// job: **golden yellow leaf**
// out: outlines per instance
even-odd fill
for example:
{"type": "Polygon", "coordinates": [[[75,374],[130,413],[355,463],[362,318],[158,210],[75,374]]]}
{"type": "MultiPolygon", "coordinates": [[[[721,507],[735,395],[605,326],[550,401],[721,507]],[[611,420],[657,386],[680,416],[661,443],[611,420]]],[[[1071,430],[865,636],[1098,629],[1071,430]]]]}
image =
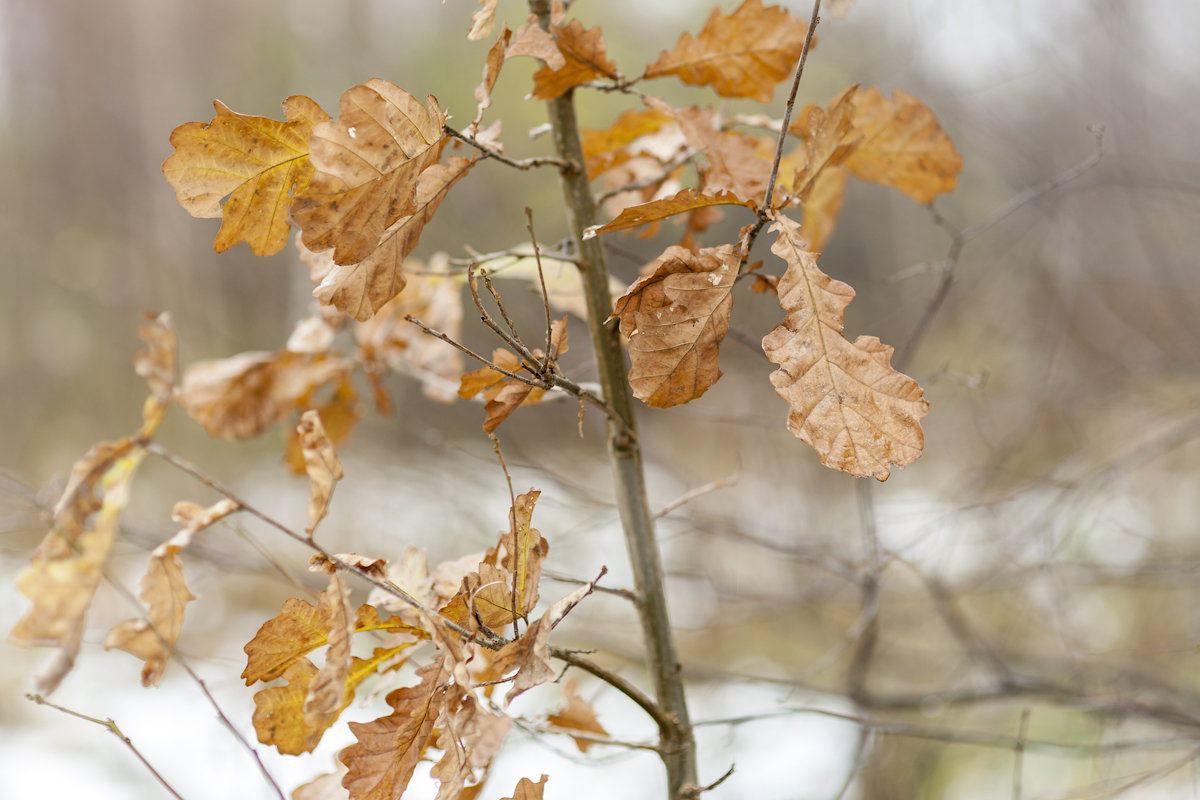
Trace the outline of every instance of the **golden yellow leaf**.
{"type": "Polygon", "coordinates": [[[708,206],[723,205],[740,205],[753,209],[757,205],[753,202],[743,200],[731,192],[724,192],[714,195],[704,194],[693,188],[687,188],[673,196],[626,208],[617,218],[603,225],[590,227],[585,232],[585,239],[599,234],[630,229],[647,223],[708,206]]]}
{"type": "Polygon", "coordinates": [[[247,438],[282,420],[305,405],[314,392],[324,386],[342,382],[349,373],[350,363],[340,357],[314,356],[286,351],[275,353],[257,351],[244,353],[225,359],[196,362],[185,369],[180,396],[181,402],[187,413],[212,435],[232,439],[247,438]]]}
{"type": "Polygon", "coordinates": [[[628,341],[631,364],[629,379],[634,395],[651,407],[665,408],[683,404],[699,397],[719,379],[718,348],[728,330],[732,298],[731,293],[737,272],[738,254],[731,244],[715,248],[705,248],[696,253],[678,246],[669,247],[615,303],[614,318],[619,318],[622,336],[628,341]]]}
{"type": "Polygon", "coordinates": [[[648,67],[642,77],[650,79],[674,74],[688,85],[710,86],[722,97],[747,97],[765,103],[771,100],[775,84],[791,75],[802,51],[808,26],[777,5],[764,8],[760,0],[746,0],[728,17],[715,8],[701,32],[694,38],[688,33],[683,34],[672,52],[663,51],[656,62],[648,67]]]}
{"type": "Polygon", "coordinates": [[[128,500],[131,479],[145,453],[144,448],[126,439],[97,445],[75,464],[64,494],[55,507],[54,525],[31,557],[31,564],[18,573],[15,583],[18,590],[33,602],[33,606],[14,626],[7,639],[16,646],[58,646],[58,654],[36,680],[38,692],[50,694],[71,669],[82,643],[86,614],[98,587],[116,537],[120,514],[128,500]]]}
{"type": "Polygon", "coordinates": [[[441,659],[418,670],[421,681],[417,686],[396,690],[387,695],[386,701],[394,710],[392,714],[367,723],[350,722],[349,727],[358,741],[339,752],[339,759],[349,768],[343,782],[353,800],[394,800],[403,794],[420,759],[429,745],[445,694],[442,690],[450,676],[441,659]]]}
{"type": "MultiPolygon", "coordinates": [[[[595,712],[591,705],[576,694],[577,680],[567,680],[563,686],[563,692],[568,704],[565,708],[548,716],[547,721],[554,726],[568,730],[574,730],[608,737],[608,733],[599,722],[595,712]]],[[[582,738],[575,738],[576,745],[581,752],[585,752],[596,743],[582,738]]]]}
{"type": "Polygon", "coordinates": [[[330,118],[312,99],[297,95],[284,100],[286,122],[239,114],[215,100],[216,117],[208,124],[192,122],[177,127],[169,138],[176,151],[163,163],[162,172],[175,190],[177,202],[195,217],[224,217],[214,245],[216,252],[222,252],[244,240],[256,255],[269,255],[279,251],[286,243],[289,230],[288,212],[294,197],[306,188],[313,172],[309,157],[309,139],[314,126],[330,118]]]}
{"type": "Polygon", "coordinates": [[[310,682],[302,704],[303,719],[307,728],[324,731],[338,717],[344,707],[352,656],[351,649],[351,638],[356,629],[357,617],[350,600],[350,590],[339,573],[331,572],[328,587],[318,596],[318,606],[329,623],[328,644],[323,665],[310,682]]]}
{"type": "Polygon", "coordinates": [[[622,113],[610,128],[600,129],[585,128],[581,132],[581,141],[589,178],[593,178],[633,156],[646,152],[644,148],[637,147],[635,143],[656,132],[672,121],[672,117],[663,111],[651,108],[646,110],[628,110],[622,113]]]}
{"type": "MultiPolygon", "coordinates": [[[[373,247],[363,248],[362,259],[352,259],[348,253],[345,260],[338,260],[337,249],[315,254],[309,259],[310,271],[320,276],[313,294],[321,303],[335,307],[361,322],[369,319],[406,287],[406,277],[402,271],[405,259],[417,245],[423,230],[452,186],[465,176],[476,162],[462,157],[450,157],[445,164],[433,164],[415,177],[415,192],[407,202],[408,212],[394,219],[375,239],[373,247]]],[[[303,244],[312,245],[306,238],[303,244]]]]}
{"type": "Polygon", "coordinates": [[[800,233],[808,241],[810,251],[821,252],[832,234],[842,207],[848,174],[842,167],[827,166],[817,176],[810,187],[809,194],[803,205],[803,222],[800,233]]]}
{"type": "Polygon", "coordinates": [[[302,414],[297,430],[301,441],[301,446],[306,471],[310,480],[309,525],[305,531],[312,536],[319,522],[328,514],[328,508],[337,481],[345,475],[342,466],[336,454],[333,443],[327,436],[318,411],[308,410],[302,414]]]}
{"type": "Polygon", "coordinates": [[[818,268],[816,255],[808,251],[796,222],[777,214],[769,231],[780,234],[771,250],[789,264],[777,286],[781,306],[787,313],[786,320],[763,339],[764,353],[780,368],[769,376],[776,391],[789,405],[788,429],[814,448],[825,465],[861,477],[872,476],[885,481],[892,466],[904,466],[919,457],[923,449],[923,434],[919,421],[929,407],[917,382],[889,366],[893,349],[872,336],[861,336],[852,343],[843,337],[844,310],[855,296],[852,288],[827,276],[818,268]]]}
{"type": "Polygon", "coordinates": [[[315,170],[307,188],[296,196],[292,207],[293,219],[302,231],[304,244],[315,252],[333,248],[335,264],[359,264],[378,248],[386,230],[400,219],[417,213],[418,204],[414,199],[420,174],[437,162],[444,139],[442,127],[446,116],[433,96],[428,96],[425,106],[405,90],[383,79],[373,79],[348,89],[341,98],[339,119],[314,126],[310,141],[310,159],[315,170]]]}
{"type": "Polygon", "coordinates": [[[952,191],[963,165],[962,159],[933,113],[926,105],[899,89],[893,91],[893,101],[888,101],[876,87],[858,94],[854,101],[853,126],[863,134],[863,140],[846,162],[845,167],[861,179],[878,183],[898,189],[919,203],[930,203],[939,194],[952,191]]]}
{"type": "Polygon", "coordinates": [[[558,97],[571,88],[603,76],[613,78],[617,76],[616,64],[608,58],[600,26],[585,30],[579,19],[571,19],[567,25],[554,27],[551,32],[556,42],[557,47],[565,62],[563,67],[553,69],[547,65],[534,74],[533,97],[543,100],[549,100],[558,97]]]}

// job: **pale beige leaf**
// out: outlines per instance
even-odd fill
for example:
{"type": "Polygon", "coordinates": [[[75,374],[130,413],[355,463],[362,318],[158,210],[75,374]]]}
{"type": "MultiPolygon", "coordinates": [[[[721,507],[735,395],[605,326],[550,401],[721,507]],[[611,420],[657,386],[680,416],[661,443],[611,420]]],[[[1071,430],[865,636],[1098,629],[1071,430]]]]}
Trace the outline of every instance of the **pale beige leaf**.
{"type": "Polygon", "coordinates": [[[549,777],[543,774],[538,782],[534,782],[524,777],[520,779],[512,796],[502,800],[543,800],[543,795],[545,783],[549,777]]]}
{"type": "Polygon", "coordinates": [[[490,35],[493,27],[498,0],[479,0],[481,8],[475,10],[472,15],[473,25],[467,36],[469,40],[475,41],[483,39],[490,35]]]}
{"type": "Polygon", "coordinates": [[[394,710],[392,714],[367,723],[350,722],[349,727],[358,742],[339,752],[339,759],[349,768],[343,782],[353,800],[394,800],[402,795],[417,765],[430,741],[445,693],[441,690],[450,676],[439,659],[417,671],[422,681],[416,686],[397,690],[387,696],[386,701],[394,710]]]}
{"type": "Polygon", "coordinates": [[[139,336],[146,345],[146,349],[138,352],[134,362],[135,372],[147,382],[153,396],[162,401],[170,400],[174,396],[177,368],[178,337],[174,329],[171,317],[167,311],[159,314],[145,314],[143,322],[139,328],[139,336]]]}
{"type": "Polygon", "coordinates": [[[770,173],[774,150],[773,143],[764,148],[760,140],[747,134],[720,130],[713,109],[700,109],[696,107],[674,108],[659,100],[651,98],[646,101],[651,107],[670,115],[678,121],[683,136],[690,147],[703,153],[709,165],[701,170],[701,191],[707,195],[734,194],[741,204],[754,208],[763,200],[770,173]]]}
{"type": "Polygon", "coordinates": [[[291,800],[350,800],[349,794],[341,784],[342,779],[347,770],[344,764],[337,762],[337,771],[321,775],[308,782],[297,787],[291,794],[291,800]]]}
{"type": "Polygon", "coordinates": [[[929,407],[917,382],[889,366],[893,349],[872,336],[861,336],[852,344],[842,334],[845,307],[854,299],[854,289],[825,275],[818,267],[816,255],[808,251],[797,224],[778,214],[769,231],[780,234],[771,250],[789,265],[778,285],[780,304],[787,313],[786,320],[762,340],[766,356],[780,368],[769,376],[777,392],[789,405],[788,429],[815,449],[825,465],[861,477],[872,476],[885,481],[892,466],[904,466],[921,455],[924,437],[919,421],[929,407]]]}
{"type": "Polygon", "coordinates": [[[732,244],[714,248],[705,248],[696,253],[673,245],[647,267],[646,272],[616,301],[613,316],[620,319],[621,334],[628,342],[631,365],[629,379],[634,395],[652,407],[665,408],[683,404],[699,397],[719,379],[718,349],[728,331],[732,299],[731,293],[737,273],[738,254],[732,244]]]}
{"type": "Polygon", "coordinates": [[[158,551],[173,547],[176,551],[187,548],[194,534],[242,508],[236,502],[228,498],[224,498],[208,507],[203,507],[188,501],[177,502],[172,511],[172,520],[185,526],[165,543],[159,546],[158,551]]]}
{"type": "Polygon", "coordinates": [[[328,508],[336,483],[345,475],[342,466],[335,452],[333,443],[326,434],[319,413],[309,409],[302,414],[297,430],[300,437],[306,471],[310,481],[310,500],[308,508],[310,523],[306,531],[311,537],[319,522],[328,514],[328,508]]]}
{"type": "Polygon", "coordinates": [[[329,621],[328,644],[323,665],[310,682],[302,707],[305,725],[310,728],[324,730],[337,718],[344,706],[347,679],[351,665],[351,638],[356,628],[357,618],[353,607],[350,602],[350,590],[339,573],[333,572],[327,587],[318,597],[318,607],[329,621]]]}
{"type": "Polygon", "coordinates": [[[378,248],[386,230],[400,219],[418,212],[414,199],[420,174],[437,162],[444,137],[442,127],[446,117],[435,98],[428,96],[425,106],[405,90],[380,78],[347,89],[341,99],[339,119],[315,125],[310,141],[310,159],[315,170],[307,188],[294,199],[292,207],[293,218],[302,231],[305,245],[316,252],[333,248],[335,264],[359,264],[378,248]]]}
{"type": "MultiPolygon", "coordinates": [[[[608,736],[606,729],[601,725],[591,704],[579,697],[576,693],[577,681],[572,679],[563,683],[563,691],[567,704],[565,708],[548,716],[547,722],[559,728],[593,734],[600,736],[608,736]]],[[[596,743],[582,738],[575,738],[574,741],[581,752],[585,752],[596,743]]]]}
{"type": "Polygon", "coordinates": [[[513,35],[505,53],[505,59],[522,56],[534,57],[543,61],[550,70],[562,70],[566,65],[566,60],[554,39],[538,22],[536,15],[530,15],[527,20],[513,35]]]}
{"type": "MultiPolygon", "coordinates": [[[[579,268],[573,262],[555,258],[544,253],[540,255],[541,277],[538,270],[538,258],[535,258],[532,245],[525,243],[508,249],[514,255],[489,261],[488,272],[493,279],[510,279],[528,282],[531,291],[540,293],[544,282],[547,300],[552,311],[566,312],[580,319],[587,319],[587,307],[579,268]]],[[[618,295],[624,291],[626,285],[614,276],[609,275],[609,294],[618,295]]]]}
{"type": "Polygon", "coordinates": [[[790,76],[802,51],[808,26],[791,15],[780,5],[764,8],[760,0],[747,0],[731,14],[725,15],[718,9],[714,9],[703,29],[695,38],[685,32],[670,53],[663,51],[656,62],[647,68],[643,77],[652,78],[675,75],[686,84],[709,86],[722,97],[747,97],[765,103],[771,100],[775,84],[790,76]]]}

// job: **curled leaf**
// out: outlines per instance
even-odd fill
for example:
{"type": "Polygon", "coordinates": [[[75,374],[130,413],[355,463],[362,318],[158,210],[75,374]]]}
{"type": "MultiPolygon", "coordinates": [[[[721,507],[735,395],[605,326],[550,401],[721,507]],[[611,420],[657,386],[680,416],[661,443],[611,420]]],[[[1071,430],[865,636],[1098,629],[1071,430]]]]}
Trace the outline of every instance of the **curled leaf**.
{"type": "Polygon", "coordinates": [[[311,537],[320,521],[326,516],[336,483],[344,476],[342,465],[335,452],[333,443],[326,434],[319,413],[309,409],[302,414],[297,430],[300,440],[306,471],[310,480],[311,494],[309,508],[310,525],[305,530],[311,537]]]}

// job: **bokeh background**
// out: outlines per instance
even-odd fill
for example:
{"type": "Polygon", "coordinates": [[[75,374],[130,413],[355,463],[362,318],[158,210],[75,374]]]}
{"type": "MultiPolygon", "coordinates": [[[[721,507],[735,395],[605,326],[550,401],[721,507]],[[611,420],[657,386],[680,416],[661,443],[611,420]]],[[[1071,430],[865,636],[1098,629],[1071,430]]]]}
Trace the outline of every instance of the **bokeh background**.
{"type": "MultiPolygon", "coordinates": [[[[716,480],[731,483],[673,511],[661,524],[674,615],[701,735],[703,781],[737,768],[712,797],[810,798],[1200,797],[1200,613],[1200,158],[1200,5],[1182,0],[856,0],[845,19],[825,18],[801,87],[801,101],[824,104],[848,82],[910,92],[933,108],[966,160],[957,192],[936,201],[936,213],[884,188],[851,182],[840,225],[822,257],[823,269],[857,288],[846,333],[879,335],[931,399],[923,458],[881,485],[829,473],[788,433],[757,342],[781,317],[771,297],[738,295],[720,384],[686,408],[641,414],[654,508],[716,480]]],[[[305,93],[332,112],[343,89],[375,75],[437,98],[465,126],[487,44],[466,41],[473,1],[177,0],[1,0],[0,39],[0,575],[6,588],[35,545],[71,464],[92,444],[136,429],[144,387],[130,367],[142,312],[169,309],[180,332],[183,362],[281,346],[310,302],[308,277],[289,249],[269,259],[211,249],[218,222],[193,220],[177,205],[159,170],[176,124],[210,118],[213,97],[241,112],[276,117],[283,97],[305,93]]],[[[435,563],[489,546],[506,519],[508,496],[475,404],[437,405],[399,376],[388,381],[396,413],[368,419],[342,454],[347,473],[322,531],[330,548],[393,556],[415,544],[435,563]]],[[[108,626],[133,612],[116,592],[99,596],[81,664],[52,699],[85,715],[113,718],[185,798],[272,797],[248,755],[221,726],[193,680],[173,668],[159,689],[142,690],[135,659],[99,647],[108,626]]],[[[195,595],[180,647],[235,725],[253,739],[240,647],[287,596],[314,592],[303,550],[251,524],[207,533],[185,560],[195,595]]],[[[580,441],[571,404],[518,413],[500,429],[517,486],[544,491],[534,521],[551,542],[550,566],[559,575],[589,578],[607,564],[612,587],[630,585],[595,420],[580,441]]],[[[46,654],[0,645],[0,797],[162,797],[150,774],[101,728],[22,699],[46,654]]],[[[526,204],[545,242],[564,233],[555,181],[488,163],[454,190],[424,235],[419,255],[502,249],[523,242],[526,204]]],[[[551,775],[546,797],[661,797],[662,779],[654,756],[601,747],[582,759],[569,741],[516,732],[484,793],[506,797],[519,776],[551,775]]],[[[162,442],[291,525],[303,526],[307,488],[282,468],[280,431],[240,444],[211,440],[180,414],[164,427],[162,442]]],[[[705,20],[710,3],[578,0],[572,12],[604,29],[610,55],[631,75],[705,20]]],[[[168,514],[176,499],[212,500],[211,491],[160,462],[141,474],[111,574],[134,587],[148,550],[174,532],[168,514]]],[[[640,681],[639,639],[631,611],[614,598],[594,597],[563,626],[563,643],[600,648],[603,661],[640,681]]],[[[490,118],[503,117],[507,152],[518,157],[546,152],[525,133],[546,120],[539,103],[524,100],[533,64],[506,65],[490,118]]],[[[350,734],[339,726],[311,757],[262,756],[285,791],[326,770],[350,734]]],[[[582,681],[614,737],[644,740],[651,728],[620,698],[582,681]]],[[[612,239],[612,268],[623,281],[679,234],[668,226],[656,240],[612,239]]],[[[628,101],[583,92],[583,122],[604,127],[628,101]]],[[[677,104],[713,102],[706,94],[664,80],[650,87],[677,104]]],[[[7,630],[25,609],[16,591],[0,587],[0,621],[7,630]]],[[[585,381],[590,367],[580,327],[567,366],[585,381]]],[[[550,686],[522,708],[533,716],[562,702],[550,686]]],[[[537,300],[512,288],[513,306],[536,322],[537,300]]],[[[525,16],[522,3],[502,0],[499,13],[514,26],[525,16]]],[[[731,217],[708,243],[730,240],[743,219],[731,217]]],[[[783,87],[766,112],[782,114],[783,87]]],[[[733,102],[728,113],[765,110],[733,102]]],[[[806,19],[808,2],[785,2],[806,19]]]]}

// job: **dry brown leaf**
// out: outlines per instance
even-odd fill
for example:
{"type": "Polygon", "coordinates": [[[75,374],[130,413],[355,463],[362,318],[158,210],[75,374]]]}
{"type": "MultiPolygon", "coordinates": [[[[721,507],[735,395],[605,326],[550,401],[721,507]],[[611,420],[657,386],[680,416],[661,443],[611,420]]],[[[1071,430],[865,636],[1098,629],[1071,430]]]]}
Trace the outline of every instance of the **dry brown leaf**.
{"type": "Polygon", "coordinates": [[[351,638],[356,629],[357,617],[350,600],[350,590],[339,573],[335,572],[330,575],[329,585],[318,597],[318,608],[329,621],[328,645],[323,666],[311,680],[302,705],[304,725],[311,729],[324,730],[338,717],[345,706],[346,685],[351,665],[351,638]]]}
{"type": "Polygon", "coordinates": [[[452,711],[448,703],[444,706],[436,727],[441,730],[436,745],[443,753],[443,758],[431,769],[431,775],[441,782],[435,800],[457,800],[462,797],[467,783],[473,780],[475,786],[482,786],[482,776],[476,774],[477,770],[485,771],[502,746],[511,726],[511,720],[506,716],[487,712],[472,697],[456,685],[451,689],[457,693],[456,706],[452,711]]]}
{"type": "Polygon", "coordinates": [[[491,92],[495,85],[505,59],[505,53],[513,34],[505,24],[496,41],[489,50],[483,69],[481,83],[475,88],[474,97],[477,103],[477,112],[468,129],[469,134],[477,132],[484,113],[491,105],[491,92]]]}
{"type": "Polygon", "coordinates": [[[550,100],[558,97],[572,88],[600,77],[617,78],[617,65],[608,58],[600,26],[585,30],[579,19],[571,19],[567,25],[554,27],[551,32],[556,42],[559,53],[564,57],[565,65],[559,69],[545,66],[534,74],[533,97],[543,100],[550,100]]]}
{"type": "Polygon", "coordinates": [[[257,351],[244,353],[225,359],[196,362],[185,369],[180,396],[182,405],[190,416],[202,425],[209,434],[231,439],[247,438],[282,420],[307,404],[309,398],[321,387],[345,380],[350,368],[349,362],[339,357],[313,356],[285,351],[274,353],[257,351]]]}
{"type": "Polygon", "coordinates": [[[439,402],[451,402],[455,399],[463,366],[462,354],[457,349],[406,321],[405,317],[411,315],[456,341],[461,341],[462,319],[462,284],[449,270],[444,259],[436,259],[426,266],[410,261],[407,289],[383,307],[369,320],[354,327],[354,337],[359,349],[359,360],[371,375],[387,369],[418,378],[426,396],[439,402]]]}
{"type": "Polygon", "coordinates": [[[504,697],[506,706],[516,697],[534,687],[554,680],[557,674],[551,661],[548,642],[551,631],[573,607],[592,591],[592,585],[584,585],[557,601],[537,620],[528,627],[519,638],[505,646],[496,653],[492,667],[503,675],[516,670],[512,685],[504,697]]]}
{"type": "Polygon", "coordinates": [[[392,800],[401,796],[431,739],[445,694],[442,690],[450,677],[442,661],[438,660],[418,670],[421,681],[417,686],[396,690],[387,696],[386,701],[394,710],[392,714],[367,723],[348,723],[358,742],[340,751],[339,759],[350,769],[342,782],[354,800],[392,800]]]}
{"type": "Polygon", "coordinates": [[[617,218],[603,225],[591,227],[585,230],[584,238],[590,238],[598,234],[630,229],[652,222],[701,208],[719,205],[741,205],[752,209],[756,207],[756,203],[743,200],[731,192],[723,192],[713,195],[704,194],[693,188],[689,188],[681,191],[673,196],[626,208],[617,218]]]}
{"type": "Polygon", "coordinates": [[[787,271],[777,284],[781,304],[788,318],[763,339],[764,353],[780,368],[769,376],[778,394],[790,405],[788,428],[793,434],[813,447],[825,465],[861,477],[872,476],[885,481],[892,466],[904,466],[921,455],[924,437],[919,421],[929,407],[917,382],[889,366],[893,349],[872,336],[861,336],[852,343],[843,337],[844,311],[855,295],[852,288],[825,275],[818,267],[816,255],[808,251],[796,222],[777,214],[769,231],[779,234],[771,251],[788,262],[787,271]]]}
{"type": "Polygon", "coordinates": [[[847,160],[863,141],[862,133],[852,123],[859,87],[855,84],[842,91],[831,103],[827,110],[814,105],[804,107],[789,127],[789,131],[802,139],[802,144],[782,159],[779,171],[785,187],[804,200],[808,199],[815,181],[828,169],[839,165],[847,160]]]}
{"type": "Polygon", "coordinates": [[[809,248],[814,252],[820,252],[833,233],[843,203],[848,174],[843,168],[830,166],[822,170],[811,185],[808,197],[803,204],[803,222],[800,234],[809,242],[809,248]]]}
{"type": "MultiPolygon", "coordinates": [[[[486,398],[485,409],[487,415],[483,424],[484,432],[491,433],[520,406],[534,404],[541,401],[546,391],[517,380],[488,366],[462,375],[458,395],[466,400],[480,393],[486,398]]],[[[514,373],[521,373],[524,369],[519,357],[502,348],[498,348],[493,351],[492,361],[496,366],[514,373]]],[[[542,357],[539,349],[534,351],[535,356],[542,357]]],[[[565,351],[564,346],[555,357],[565,351]]]]}
{"type": "Polygon", "coordinates": [[[174,129],[170,140],[176,151],[163,163],[162,172],[175,190],[177,201],[194,217],[224,217],[213,247],[220,253],[244,240],[256,255],[276,254],[286,243],[289,230],[288,211],[294,196],[306,189],[313,171],[309,156],[309,139],[315,125],[330,118],[313,100],[303,96],[293,96],[284,101],[286,122],[235,113],[219,101],[213,101],[217,116],[209,123],[189,122],[174,129]],[[219,202],[228,195],[223,207],[219,202]]]}
{"type": "Polygon", "coordinates": [[[526,56],[541,59],[550,70],[562,70],[566,65],[566,60],[554,39],[539,23],[537,16],[531,14],[527,19],[526,24],[517,29],[505,52],[505,60],[515,57],[526,56]]]}
{"type": "Polygon", "coordinates": [[[500,564],[512,574],[516,607],[524,618],[537,604],[541,566],[550,549],[548,543],[538,530],[532,527],[532,514],[540,492],[532,489],[528,492],[517,496],[509,514],[509,531],[501,535],[500,543],[505,553],[500,564]]]}
{"type": "Polygon", "coordinates": [[[82,642],[86,614],[100,581],[116,537],[120,513],[128,501],[130,481],[145,453],[145,449],[127,439],[98,444],[74,465],[65,491],[55,508],[54,525],[31,557],[31,564],[18,573],[14,585],[34,604],[9,632],[8,641],[17,646],[58,646],[58,654],[36,679],[37,690],[43,694],[51,694],[72,667],[82,642]]]}
{"type": "Polygon", "coordinates": [[[176,503],[172,511],[172,520],[185,526],[163,545],[180,551],[188,546],[194,534],[210,526],[216,522],[241,508],[236,502],[228,498],[224,498],[208,507],[203,507],[189,501],[181,501],[176,503]]]}
{"type": "Polygon", "coordinates": [[[434,97],[428,96],[425,106],[402,88],[382,79],[372,79],[347,90],[341,98],[339,119],[314,126],[310,141],[310,159],[315,170],[307,188],[293,200],[293,218],[302,231],[304,244],[315,252],[333,248],[335,264],[358,264],[378,249],[387,229],[401,219],[417,213],[418,203],[414,201],[419,175],[437,162],[444,139],[442,127],[446,117],[434,97]]]}
{"type": "Polygon", "coordinates": [[[470,40],[475,41],[483,39],[490,35],[493,26],[498,0],[479,0],[481,8],[477,9],[472,15],[473,25],[466,37],[470,40]]]}
{"type": "Polygon", "coordinates": [[[674,74],[688,85],[710,86],[722,97],[748,97],[764,103],[771,101],[775,84],[791,75],[802,51],[808,26],[779,6],[763,7],[760,0],[747,0],[728,17],[715,8],[701,32],[694,38],[688,33],[683,34],[672,52],[663,51],[656,62],[648,67],[642,77],[650,79],[674,74]]]}
{"type": "Polygon", "coordinates": [[[441,616],[471,630],[478,630],[481,625],[494,632],[499,631],[513,621],[513,600],[509,573],[491,564],[479,563],[476,570],[465,574],[459,591],[438,611],[441,616]]]}
{"type": "MultiPolygon", "coordinates": [[[[575,691],[578,684],[576,680],[568,680],[563,686],[563,692],[568,704],[563,710],[550,714],[547,721],[559,728],[584,732],[607,737],[608,733],[601,725],[591,704],[579,697],[575,691]]],[[[582,738],[575,738],[574,741],[581,752],[585,752],[596,743],[582,738]]]]}
{"type": "MultiPolygon", "coordinates": [[[[433,589],[433,579],[428,568],[427,554],[422,550],[409,544],[399,559],[393,559],[389,562],[386,573],[387,580],[426,607],[438,605],[438,598],[433,589]]],[[[401,599],[379,587],[374,587],[368,597],[368,603],[398,613],[400,617],[413,624],[420,624],[413,608],[401,599]]]]}
{"type": "Polygon", "coordinates": [[[312,537],[319,522],[326,516],[336,483],[345,475],[342,466],[335,452],[333,443],[327,435],[318,412],[309,409],[302,414],[297,430],[300,439],[305,468],[310,481],[310,500],[308,509],[310,524],[305,531],[312,537]]]}
{"type": "Polygon", "coordinates": [[[732,299],[731,293],[737,273],[738,255],[733,245],[724,245],[694,252],[673,245],[646,268],[646,272],[615,303],[614,318],[619,318],[621,332],[628,342],[631,365],[629,380],[635,396],[651,407],[665,408],[683,404],[699,397],[721,377],[717,350],[728,330],[732,299]]]}
{"type": "MultiPolygon", "coordinates": [[[[146,608],[145,617],[123,621],[110,630],[104,642],[105,649],[117,648],[130,653],[144,662],[141,678],[143,686],[159,685],[172,651],[180,636],[186,604],[195,598],[187,588],[178,555],[195,531],[189,526],[171,539],[156,548],[151,555],[146,572],[141,581],[140,597],[146,608]]],[[[198,526],[207,519],[212,521],[227,514],[225,508],[237,508],[227,500],[222,502],[193,518],[198,526]]]]}
{"type": "Polygon", "coordinates": [[[729,192],[735,195],[742,204],[754,208],[763,198],[769,178],[774,150],[773,142],[763,149],[759,139],[747,134],[718,130],[714,110],[694,107],[675,109],[656,99],[647,99],[648,105],[669,114],[678,121],[682,134],[690,147],[703,153],[708,163],[707,167],[700,170],[701,183],[700,188],[705,194],[714,195],[729,192]]]}
{"type": "Polygon", "coordinates": [[[876,87],[858,94],[854,101],[853,126],[863,134],[863,141],[845,163],[846,168],[861,179],[878,183],[898,189],[919,203],[930,203],[939,194],[952,191],[963,165],[962,159],[933,113],[926,105],[899,89],[893,91],[893,101],[888,101],[876,87]]]}
{"type": "Polygon", "coordinates": [[[502,800],[543,800],[543,795],[545,783],[548,779],[548,776],[543,774],[538,782],[535,783],[527,778],[521,778],[517,785],[512,797],[504,798],[502,800]]]}

